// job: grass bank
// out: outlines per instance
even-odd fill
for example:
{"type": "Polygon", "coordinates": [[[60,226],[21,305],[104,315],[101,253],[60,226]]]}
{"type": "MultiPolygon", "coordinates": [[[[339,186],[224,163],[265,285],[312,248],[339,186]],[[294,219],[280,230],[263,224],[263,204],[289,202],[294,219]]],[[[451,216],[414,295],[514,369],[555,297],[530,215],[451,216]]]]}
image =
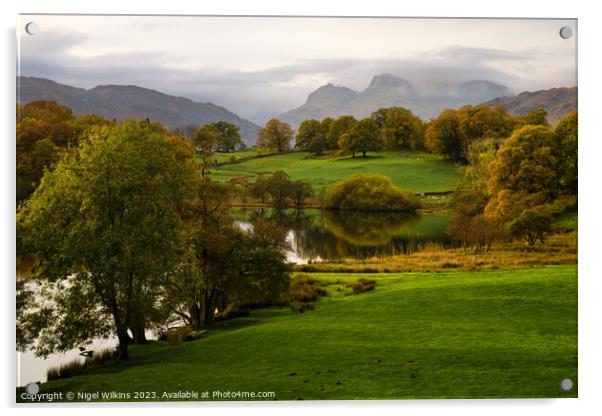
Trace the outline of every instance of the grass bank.
{"type": "MultiPolygon", "coordinates": [[[[254,158],[238,163],[229,163],[221,165],[211,170],[212,177],[219,182],[224,182],[237,177],[244,177],[253,182],[257,173],[271,174],[279,170],[283,170],[288,173],[293,180],[304,180],[309,182],[317,193],[336,182],[357,173],[378,173],[390,177],[394,184],[413,193],[436,192],[444,192],[453,190],[458,181],[462,178],[462,169],[450,162],[442,159],[438,156],[423,152],[401,151],[389,151],[370,154],[365,158],[359,157],[354,158],[350,156],[338,157],[331,155],[316,157],[304,152],[295,152],[283,154],[275,154],[268,157],[254,158]]],[[[226,157],[248,157],[253,150],[249,150],[238,156],[236,151],[226,157]]]]}
{"type": "Polygon", "coordinates": [[[550,236],[544,244],[538,243],[533,247],[526,246],[521,240],[510,243],[499,242],[494,244],[491,251],[474,253],[460,248],[445,248],[437,244],[428,244],[419,251],[409,254],[363,259],[351,258],[338,259],[334,261],[324,260],[320,262],[294,266],[297,271],[310,272],[365,273],[416,272],[439,272],[452,270],[463,271],[473,271],[483,269],[496,269],[514,267],[571,264],[577,264],[577,236],[575,232],[568,234],[555,234],[550,236]]]}
{"type": "Polygon", "coordinates": [[[201,392],[225,391],[274,392],[277,400],[312,399],[363,399],[577,397],[576,387],[568,393],[560,389],[560,380],[570,378],[577,384],[577,266],[565,265],[471,272],[360,274],[315,273],[310,276],[326,288],[328,295],[316,302],[314,311],[298,314],[285,307],[252,311],[250,316],[225,322],[203,339],[172,346],[159,342],[132,347],[130,361],[110,363],[79,376],[43,383],[41,392],[82,392],[115,391],[133,393],[137,391],[155,392],[161,399],[163,392],[190,390],[201,392]],[[376,279],[376,290],[349,296],[348,284],[361,278],[376,279]]]}

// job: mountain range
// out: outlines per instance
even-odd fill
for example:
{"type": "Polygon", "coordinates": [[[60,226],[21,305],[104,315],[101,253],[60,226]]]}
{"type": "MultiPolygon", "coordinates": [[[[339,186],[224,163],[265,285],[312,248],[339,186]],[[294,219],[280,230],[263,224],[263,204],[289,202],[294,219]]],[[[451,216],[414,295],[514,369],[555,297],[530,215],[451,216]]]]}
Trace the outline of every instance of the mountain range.
{"type": "Polygon", "coordinates": [[[240,127],[241,136],[247,145],[254,145],[260,127],[220,106],[210,103],[204,103],[196,102],[186,98],[173,96],[137,86],[109,85],[102,85],[89,89],[78,88],[58,83],[48,79],[22,76],[17,78],[18,94],[18,100],[23,104],[36,100],[51,100],[70,107],[77,114],[95,113],[108,118],[122,120],[126,118],[158,120],[169,128],[182,127],[188,125],[198,126],[213,121],[228,121],[240,127]]]}
{"type": "MultiPolygon", "coordinates": [[[[361,118],[382,107],[399,106],[408,108],[425,120],[435,117],[445,108],[457,108],[470,104],[481,104],[491,107],[502,105],[513,115],[523,115],[535,108],[546,108],[549,122],[554,124],[563,116],[577,107],[577,87],[551,89],[512,95],[508,87],[488,81],[478,80],[459,83],[444,82],[424,84],[416,87],[406,80],[391,74],[382,74],[373,77],[369,85],[365,90],[358,92],[346,87],[327,84],[310,93],[303,105],[278,116],[295,128],[304,120],[310,118],[320,119],[348,114],[361,118]]],[[[247,145],[254,145],[260,126],[235,114],[223,107],[210,103],[199,103],[186,98],[173,96],[138,86],[102,85],[89,89],[78,88],[58,83],[48,79],[22,76],[17,78],[18,100],[23,104],[40,99],[56,101],[73,109],[76,114],[94,113],[120,120],[127,118],[158,120],[169,128],[182,127],[188,125],[198,126],[208,122],[223,120],[239,125],[243,139],[247,145]]]]}
{"type": "Polygon", "coordinates": [[[504,97],[514,95],[507,87],[490,81],[482,80],[474,80],[460,83],[444,82],[433,82],[416,87],[406,80],[392,74],[387,73],[374,76],[365,91],[357,92],[347,87],[330,84],[322,86],[310,94],[303,105],[278,116],[295,127],[303,120],[310,117],[320,119],[328,116],[332,117],[347,114],[360,118],[366,117],[379,108],[397,106],[408,108],[418,116],[426,120],[436,116],[445,108],[456,108],[470,104],[477,104],[500,97],[504,97]]]}
{"type": "Polygon", "coordinates": [[[548,112],[547,119],[554,126],[564,115],[577,108],[578,87],[564,87],[562,88],[555,88],[533,92],[524,92],[512,97],[499,97],[482,104],[493,108],[499,105],[503,105],[511,115],[523,115],[537,108],[543,108],[548,112]]]}

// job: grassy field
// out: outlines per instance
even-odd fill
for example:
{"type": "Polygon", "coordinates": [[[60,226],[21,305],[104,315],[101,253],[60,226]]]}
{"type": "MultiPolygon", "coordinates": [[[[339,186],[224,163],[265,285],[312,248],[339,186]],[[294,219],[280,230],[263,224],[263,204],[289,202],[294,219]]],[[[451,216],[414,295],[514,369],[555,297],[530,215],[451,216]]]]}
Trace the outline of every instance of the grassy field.
{"type": "MultiPolygon", "coordinates": [[[[415,193],[452,191],[462,176],[461,169],[449,162],[429,153],[407,152],[384,152],[368,154],[366,158],[349,156],[341,157],[327,156],[318,158],[306,153],[297,152],[253,159],[239,163],[225,164],[211,171],[212,177],[217,181],[222,182],[241,176],[253,181],[257,173],[270,174],[278,170],[285,170],[293,180],[304,180],[309,181],[314,189],[318,192],[336,182],[357,173],[379,173],[391,178],[394,184],[415,193]]],[[[251,149],[243,153],[239,152],[220,156],[228,160],[230,156],[241,157],[249,156],[255,150],[251,149]]]]}
{"type": "Polygon", "coordinates": [[[129,362],[113,362],[82,375],[43,384],[40,392],[65,391],[175,392],[179,390],[211,391],[274,391],[278,400],[311,399],[355,399],[577,397],[577,265],[565,265],[475,272],[360,274],[311,274],[328,290],[328,296],[319,299],[314,311],[298,314],[287,308],[274,308],[255,311],[248,317],[224,322],[222,327],[211,331],[205,338],[175,346],[159,342],[133,347],[129,362]],[[345,284],[361,277],[377,280],[376,290],[351,296],[345,284]],[[566,377],[576,382],[572,391],[563,392],[558,384],[566,377]]]}

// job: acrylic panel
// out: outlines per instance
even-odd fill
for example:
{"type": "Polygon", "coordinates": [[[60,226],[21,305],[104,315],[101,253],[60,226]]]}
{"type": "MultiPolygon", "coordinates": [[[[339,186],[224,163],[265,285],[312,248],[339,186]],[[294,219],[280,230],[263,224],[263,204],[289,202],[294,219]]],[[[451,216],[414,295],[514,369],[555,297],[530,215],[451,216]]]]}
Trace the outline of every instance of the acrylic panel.
{"type": "Polygon", "coordinates": [[[419,399],[577,397],[577,19],[64,15],[31,14],[18,16],[16,175],[17,218],[16,400],[20,402],[419,399]]]}

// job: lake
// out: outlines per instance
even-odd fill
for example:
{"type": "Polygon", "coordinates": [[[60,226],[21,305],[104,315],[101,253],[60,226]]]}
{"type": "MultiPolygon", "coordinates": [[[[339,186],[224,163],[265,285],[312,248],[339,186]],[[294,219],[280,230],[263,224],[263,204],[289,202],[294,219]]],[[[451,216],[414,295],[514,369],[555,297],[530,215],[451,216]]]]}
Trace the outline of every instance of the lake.
{"type": "Polygon", "coordinates": [[[329,259],[382,257],[391,255],[408,254],[419,250],[429,243],[438,243],[446,246],[450,243],[445,231],[450,220],[448,216],[431,214],[376,213],[348,211],[324,211],[315,209],[275,211],[271,209],[262,208],[254,209],[237,208],[232,210],[232,215],[242,229],[248,228],[256,219],[265,219],[273,221],[284,229],[289,247],[287,254],[289,261],[299,264],[329,259]]]}

